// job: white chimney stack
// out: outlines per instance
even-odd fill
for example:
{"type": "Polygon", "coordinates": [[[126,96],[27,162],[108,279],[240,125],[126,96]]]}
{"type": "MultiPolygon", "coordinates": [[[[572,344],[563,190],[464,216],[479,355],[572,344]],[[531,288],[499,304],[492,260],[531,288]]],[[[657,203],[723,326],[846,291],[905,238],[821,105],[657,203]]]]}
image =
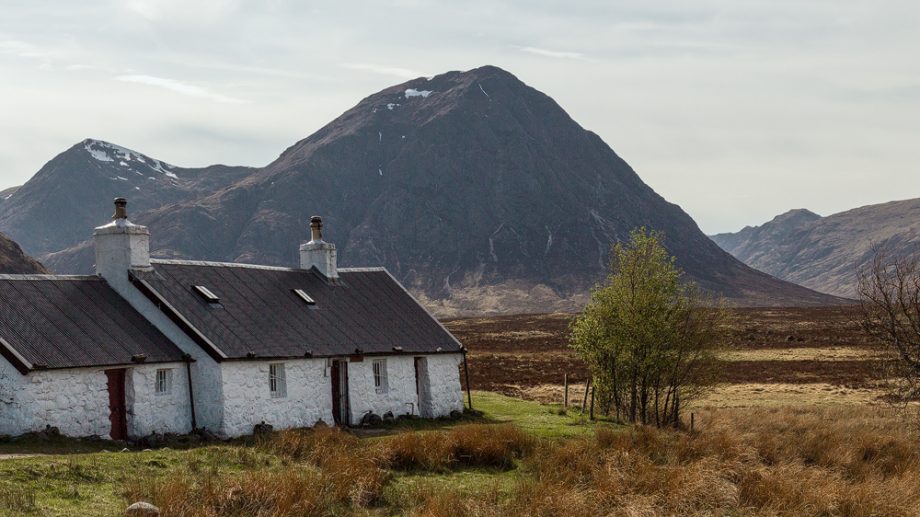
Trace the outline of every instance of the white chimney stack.
{"type": "Polygon", "coordinates": [[[309,269],[315,267],[326,277],[330,279],[338,279],[337,266],[336,249],[334,244],[325,242],[322,236],[322,218],[318,216],[314,216],[310,218],[311,236],[311,241],[304,243],[300,246],[300,261],[302,269],[309,269]]]}
{"type": "Polygon", "coordinates": [[[128,220],[126,207],[127,203],[125,198],[116,198],[115,203],[115,212],[112,223],[94,229],[94,238],[96,261],[96,274],[113,283],[119,284],[123,282],[128,282],[128,271],[134,269],[147,269],[151,268],[150,261],[149,245],[150,233],[146,227],[133,224],[128,220]]]}

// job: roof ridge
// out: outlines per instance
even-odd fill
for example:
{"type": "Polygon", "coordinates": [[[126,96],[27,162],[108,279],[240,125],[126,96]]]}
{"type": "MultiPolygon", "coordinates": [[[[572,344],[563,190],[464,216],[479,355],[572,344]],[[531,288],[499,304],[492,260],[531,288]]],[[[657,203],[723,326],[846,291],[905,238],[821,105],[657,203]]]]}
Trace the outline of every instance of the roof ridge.
{"type": "MultiPolygon", "coordinates": [[[[262,265],[245,263],[214,261],[202,261],[178,259],[151,259],[151,264],[155,266],[156,264],[169,265],[181,265],[211,267],[219,267],[242,268],[262,270],[294,272],[306,272],[311,270],[306,269],[289,267],[262,265]]],[[[381,266],[374,266],[370,267],[357,267],[337,268],[341,272],[374,272],[387,271],[385,267],[381,266]]]]}
{"type": "Polygon", "coordinates": [[[154,265],[160,264],[165,265],[183,265],[194,266],[217,267],[229,267],[253,269],[279,271],[309,271],[304,269],[287,267],[262,265],[243,263],[230,262],[210,261],[181,260],[171,259],[151,259],[151,264],[154,265]]]}
{"type": "Polygon", "coordinates": [[[94,275],[66,275],[44,274],[0,274],[0,280],[45,281],[51,281],[55,280],[60,281],[102,281],[101,277],[94,275]]]}

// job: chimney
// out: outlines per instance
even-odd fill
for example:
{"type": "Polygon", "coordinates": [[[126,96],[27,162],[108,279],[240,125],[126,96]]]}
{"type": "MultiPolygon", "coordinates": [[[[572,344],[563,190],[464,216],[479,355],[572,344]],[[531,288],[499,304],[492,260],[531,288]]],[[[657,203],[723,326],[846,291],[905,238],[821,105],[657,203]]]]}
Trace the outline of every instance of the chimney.
{"type": "Polygon", "coordinates": [[[94,238],[96,261],[96,274],[116,285],[128,281],[128,271],[134,269],[150,269],[149,238],[149,231],[146,227],[133,224],[128,220],[127,211],[127,199],[118,197],[114,202],[115,206],[113,221],[94,230],[94,238]]]}
{"type": "Polygon", "coordinates": [[[302,269],[309,269],[315,266],[319,272],[329,279],[338,279],[337,269],[336,250],[335,245],[324,241],[322,235],[322,227],[323,225],[321,216],[314,216],[310,218],[311,240],[300,245],[300,261],[302,269]]]}

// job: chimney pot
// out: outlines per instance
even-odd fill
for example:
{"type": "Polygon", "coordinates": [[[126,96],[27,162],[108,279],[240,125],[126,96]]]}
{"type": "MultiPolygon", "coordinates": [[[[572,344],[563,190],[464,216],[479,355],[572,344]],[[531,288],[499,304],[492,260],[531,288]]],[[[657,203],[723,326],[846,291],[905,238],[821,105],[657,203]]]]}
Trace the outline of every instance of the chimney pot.
{"type": "Polygon", "coordinates": [[[312,216],[310,219],[311,239],[318,242],[323,240],[322,235],[322,228],[323,224],[321,216],[312,216]]]}
{"type": "Polygon", "coordinates": [[[127,202],[126,198],[120,197],[114,200],[115,210],[113,217],[113,219],[127,219],[127,202]]]}

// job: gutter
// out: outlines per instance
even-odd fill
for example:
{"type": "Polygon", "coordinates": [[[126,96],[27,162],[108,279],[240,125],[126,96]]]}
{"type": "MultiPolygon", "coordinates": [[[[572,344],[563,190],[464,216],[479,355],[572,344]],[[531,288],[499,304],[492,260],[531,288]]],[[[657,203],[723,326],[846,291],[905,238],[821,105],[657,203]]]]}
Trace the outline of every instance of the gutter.
{"type": "Polygon", "coordinates": [[[0,337],[0,354],[10,362],[22,375],[26,375],[35,368],[34,365],[27,360],[7,342],[4,338],[0,337]]]}
{"type": "Polygon", "coordinates": [[[187,378],[189,394],[190,413],[191,419],[192,429],[193,433],[197,428],[195,405],[191,369],[191,363],[195,360],[188,354],[184,354],[183,359],[185,361],[186,365],[187,378]]]}

